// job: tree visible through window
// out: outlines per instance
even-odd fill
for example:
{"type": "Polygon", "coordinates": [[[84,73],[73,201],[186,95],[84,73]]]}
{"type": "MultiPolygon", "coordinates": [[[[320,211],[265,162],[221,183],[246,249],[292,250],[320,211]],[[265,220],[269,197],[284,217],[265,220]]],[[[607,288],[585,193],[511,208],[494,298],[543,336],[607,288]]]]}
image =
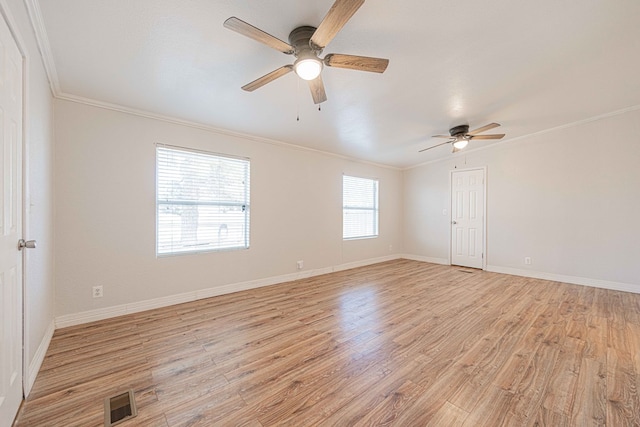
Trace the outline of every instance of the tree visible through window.
{"type": "Polygon", "coordinates": [[[197,151],[157,145],[157,186],[156,190],[157,206],[157,228],[156,251],[158,255],[215,250],[249,248],[249,193],[250,165],[248,160],[218,155],[197,151]]]}
{"type": "Polygon", "coordinates": [[[378,181],[371,179],[361,178],[343,175],[343,239],[348,239],[374,237],[378,236],[378,181]]]}

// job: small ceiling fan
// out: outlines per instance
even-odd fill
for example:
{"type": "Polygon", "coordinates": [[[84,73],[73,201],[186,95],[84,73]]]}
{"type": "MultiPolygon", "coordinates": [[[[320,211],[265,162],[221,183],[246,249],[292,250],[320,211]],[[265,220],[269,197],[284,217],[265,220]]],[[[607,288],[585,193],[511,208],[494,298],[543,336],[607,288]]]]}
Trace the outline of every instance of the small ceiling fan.
{"type": "Polygon", "coordinates": [[[506,134],[498,134],[478,135],[478,134],[500,126],[498,123],[492,123],[469,132],[469,125],[461,125],[453,127],[449,130],[450,134],[449,136],[445,135],[434,135],[433,138],[446,138],[450,140],[418,151],[421,152],[446,144],[453,143],[453,153],[464,149],[472,139],[483,140],[494,140],[503,138],[506,134]]]}
{"type": "Polygon", "coordinates": [[[319,57],[325,47],[335,36],[362,5],[365,0],[336,0],[331,8],[318,27],[306,26],[296,27],[289,35],[289,44],[235,17],[228,18],[224,23],[225,27],[289,55],[293,55],[296,59],[292,65],[285,65],[243,86],[243,90],[251,92],[294,70],[300,78],[307,80],[315,104],[319,104],[327,100],[325,89],[321,76],[321,72],[324,66],[372,72],[383,73],[386,69],[390,60],[386,59],[340,54],[328,54],[323,59],[319,57]]]}

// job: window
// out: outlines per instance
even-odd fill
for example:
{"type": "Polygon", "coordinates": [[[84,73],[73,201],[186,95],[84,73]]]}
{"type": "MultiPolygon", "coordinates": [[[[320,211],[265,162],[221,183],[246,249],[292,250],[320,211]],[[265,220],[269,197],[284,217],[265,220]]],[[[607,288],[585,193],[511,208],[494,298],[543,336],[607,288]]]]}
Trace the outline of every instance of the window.
{"type": "Polygon", "coordinates": [[[180,148],[157,145],[157,165],[156,190],[157,204],[156,251],[157,255],[175,254],[219,250],[249,248],[249,190],[250,164],[247,159],[229,157],[180,148]]]}
{"type": "Polygon", "coordinates": [[[378,181],[376,180],[355,177],[343,175],[343,239],[350,239],[372,237],[378,236],[378,181]]]}

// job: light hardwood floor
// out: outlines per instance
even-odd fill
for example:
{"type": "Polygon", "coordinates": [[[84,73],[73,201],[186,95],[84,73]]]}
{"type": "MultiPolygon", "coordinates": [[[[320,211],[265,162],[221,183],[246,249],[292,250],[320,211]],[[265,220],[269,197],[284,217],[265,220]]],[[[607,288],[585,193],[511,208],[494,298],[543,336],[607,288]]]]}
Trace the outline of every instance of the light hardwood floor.
{"type": "Polygon", "coordinates": [[[514,426],[640,426],[640,295],[512,276],[404,260],[399,260],[63,329],[56,332],[32,392],[19,414],[17,426],[102,426],[104,397],[133,387],[139,415],[121,426],[271,426],[275,425],[514,426]]]}

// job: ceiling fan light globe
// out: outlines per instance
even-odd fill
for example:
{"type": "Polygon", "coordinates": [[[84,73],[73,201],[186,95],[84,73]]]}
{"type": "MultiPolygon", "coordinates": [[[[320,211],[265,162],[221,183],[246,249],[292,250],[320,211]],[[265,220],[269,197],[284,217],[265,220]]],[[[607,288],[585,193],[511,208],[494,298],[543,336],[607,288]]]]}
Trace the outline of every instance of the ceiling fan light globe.
{"type": "Polygon", "coordinates": [[[317,78],[320,74],[322,70],[322,63],[317,59],[311,58],[299,59],[294,65],[294,68],[297,75],[304,80],[313,80],[317,78]]]}
{"type": "Polygon", "coordinates": [[[465,148],[468,144],[468,139],[460,138],[462,139],[457,139],[457,140],[453,142],[453,146],[457,149],[459,150],[465,148]]]}

